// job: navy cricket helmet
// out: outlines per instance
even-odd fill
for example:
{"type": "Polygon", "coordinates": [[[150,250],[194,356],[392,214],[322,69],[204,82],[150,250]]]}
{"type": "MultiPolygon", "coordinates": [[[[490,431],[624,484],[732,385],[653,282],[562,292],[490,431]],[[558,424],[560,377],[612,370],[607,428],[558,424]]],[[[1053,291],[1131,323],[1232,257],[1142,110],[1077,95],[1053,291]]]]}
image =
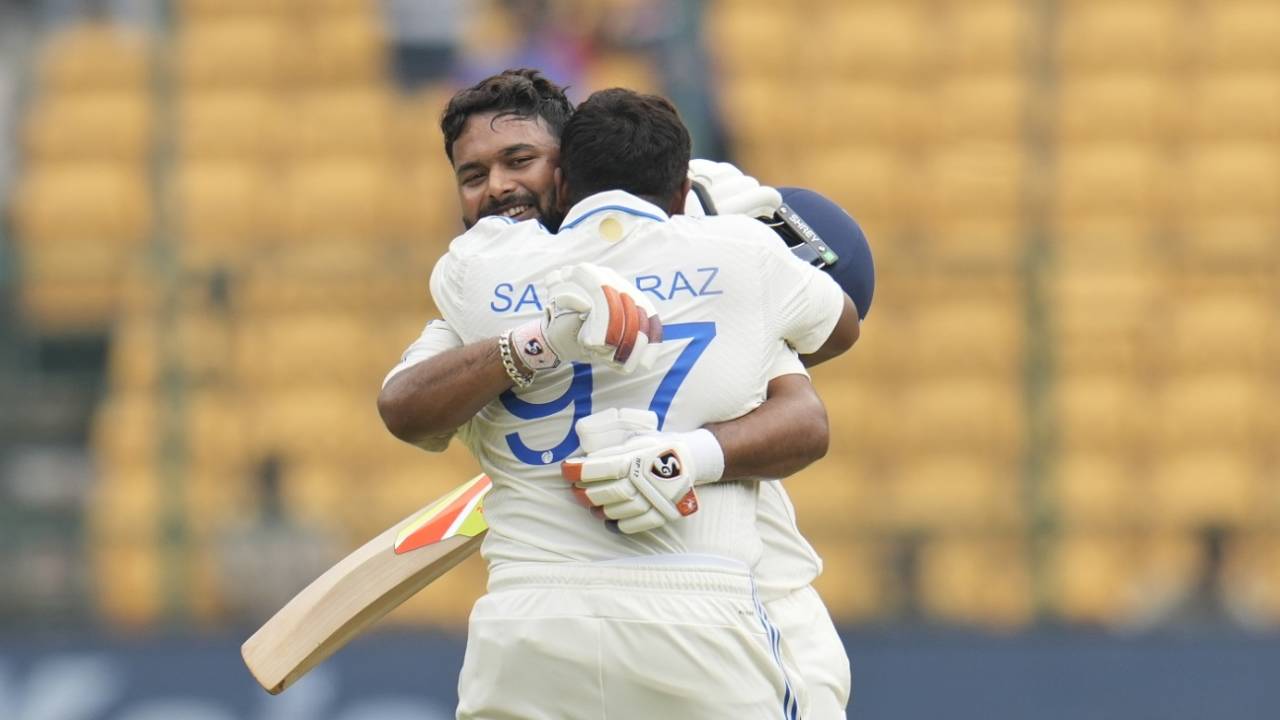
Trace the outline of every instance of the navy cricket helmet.
{"type": "Polygon", "coordinates": [[[819,193],[808,189],[792,187],[778,187],[783,203],[776,214],[779,221],[774,226],[796,255],[831,275],[855,303],[861,319],[865,319],[872,302],[875,286],[875,272],[872,254],[866,236],[856,221],[840,206],[819,193]]]}

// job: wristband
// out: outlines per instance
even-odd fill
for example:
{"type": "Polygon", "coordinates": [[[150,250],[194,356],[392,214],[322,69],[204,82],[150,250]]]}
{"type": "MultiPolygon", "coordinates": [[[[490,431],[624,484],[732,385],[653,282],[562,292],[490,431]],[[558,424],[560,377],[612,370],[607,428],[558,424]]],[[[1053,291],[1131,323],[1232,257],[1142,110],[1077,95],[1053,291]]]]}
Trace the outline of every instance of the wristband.
{"type": "Polygon", "coordinates": [[[516,366],[512,357],[511,336],[511,330],[498,336],[498,342],[500,357],[505,371],[516,387],[523,389],[531,385],[534,379],[532,371],[527,375],[521,372],[516,366]]]}
{"type": "Polygon", "coordinates": [[[694,484],[701,485],[717,482],[723,477],[725,466],[725,460],[723,450],[714,434],[706,429],[699,429],[694,431],[680,434],[680,439],[686,444],[692,457],[694,467],[698,476],[694,484]]]}

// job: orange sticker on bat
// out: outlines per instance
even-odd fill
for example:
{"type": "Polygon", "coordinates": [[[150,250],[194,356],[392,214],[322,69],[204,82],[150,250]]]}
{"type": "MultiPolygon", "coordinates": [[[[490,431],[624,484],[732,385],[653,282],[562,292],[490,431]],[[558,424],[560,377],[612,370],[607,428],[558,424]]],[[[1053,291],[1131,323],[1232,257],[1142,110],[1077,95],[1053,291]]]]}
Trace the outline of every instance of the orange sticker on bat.
{"type": "Polygon", "coordinates": [[[480,475],[452,491],[434,503],[400,531],[394,545],[395,554],[403,554],[457,535],[473,537],[486,530],[487,526],[483,516],[483,499],[492,487],[492,482],[486,475],[480,475]]]}

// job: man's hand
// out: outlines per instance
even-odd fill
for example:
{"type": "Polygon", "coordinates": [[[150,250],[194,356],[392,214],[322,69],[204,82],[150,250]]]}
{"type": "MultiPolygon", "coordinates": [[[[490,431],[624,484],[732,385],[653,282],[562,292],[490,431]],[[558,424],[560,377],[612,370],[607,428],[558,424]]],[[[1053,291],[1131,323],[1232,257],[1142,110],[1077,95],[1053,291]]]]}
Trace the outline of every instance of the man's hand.
{"type": "Polygon", "coordinates": [[[697,511],[698,501],[694,486],[719,480],[723,472],[724,455],[714,435],[704,429],[688,433],[656,433],[657,419],[653,412],[610,409],[582,419],[576,428],[587,456],[563,461],[561,474],[574,485],[577,496],[609,520],[615,521],[620,532],[631,534],[648,531],[697,511]],[[603,444],[620,439],[621,444],[607,446],[603,444]]]}
{"type": "Polygon", "coordinates": [[[741,214],[753,217],[772,217],[782,203],[782,198],[778,190],[769,186],[762,185],[754,178],[746,174],[730,163],[693,159],[689,163],[688,178],[704,190],[710,201],[711,207],[692,195],[686,202],[686,214],[727,215],[741,214]]]}

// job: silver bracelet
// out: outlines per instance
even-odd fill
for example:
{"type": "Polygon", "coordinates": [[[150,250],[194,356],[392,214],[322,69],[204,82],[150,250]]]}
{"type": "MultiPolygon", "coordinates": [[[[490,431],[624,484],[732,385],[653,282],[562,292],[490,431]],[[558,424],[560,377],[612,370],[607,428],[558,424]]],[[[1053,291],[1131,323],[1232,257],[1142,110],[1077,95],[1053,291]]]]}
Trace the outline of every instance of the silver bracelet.
{"type": "Polygon", "coordinates": [[[534,379],[533,373],[523,374],[516,366],[513,359],[510,339],[512,331],[508,331],[498,336],[498,342],[501,361],[507,374],[517,388],[525,388],[531,385],[534,379]]]}

